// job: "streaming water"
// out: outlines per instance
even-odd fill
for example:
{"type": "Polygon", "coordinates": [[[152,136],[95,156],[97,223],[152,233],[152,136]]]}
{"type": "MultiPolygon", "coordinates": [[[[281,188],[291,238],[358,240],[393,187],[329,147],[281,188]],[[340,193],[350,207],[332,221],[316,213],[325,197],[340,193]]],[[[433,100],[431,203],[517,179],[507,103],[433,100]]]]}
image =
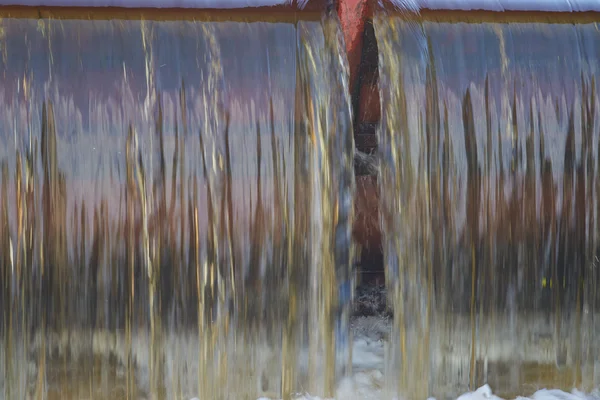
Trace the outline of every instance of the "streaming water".
{"type": "Polygon", "coordinates": [[[388,287],[395,314],[387,379],[388,389],[409,399],[456,395],[487,382],[506,393],[522,394],[522,383],[530,371],[568,378],[554,381],[553,387],[591,389],[600,384],[600,350],[598,343],[600,295],[598,289],[600,214],[600,147],[598,85],[600,42],[597,24],[458,22],[427,21],[413,16],[379,14],[374,23],[379,49],[380,96],[382,101],[380,197],[388,287]]]}
{"type": "Polygon", "coordinates": [[[166,398],[173,399],[255,399],[263,395],[286,398],[298,390],[331,396],[337,377],[349,366],[348,332],[352,246],[350,238],[354,191],[353,146],[346,63],[337,19],[327,18],[286,23],[214,21],[185,21],[2,19],[0,33],[0,164],[0,399],[166,398]]]}
{"type": "MultiPolygon", "coordinates": [[[[461,400],[494,399],[487,383],[505,397],[534,393],[529,384],[588,391],[600,385],[599,325],[600,135],[597,73],[600,59],[599,33],[595,24],[450,22],[433,22],[411,16],[378,14],[374,20],[380,55],[380,197],[389,301],[393,315],[350,318],[352,294],[353,146],[347,67],[336,17],[288,22],[235,22],[228,19],[194,21],[38,19],[1,19],[0,25],[0,399],[248,399],[322,396],[340,399],[449,398],[477,388],[461,400]]],[[[535,399],[585,399],[585,395],[537,391],[535,399]]],[[[385,311],[378,298],[368,307],[385,311]]]]}

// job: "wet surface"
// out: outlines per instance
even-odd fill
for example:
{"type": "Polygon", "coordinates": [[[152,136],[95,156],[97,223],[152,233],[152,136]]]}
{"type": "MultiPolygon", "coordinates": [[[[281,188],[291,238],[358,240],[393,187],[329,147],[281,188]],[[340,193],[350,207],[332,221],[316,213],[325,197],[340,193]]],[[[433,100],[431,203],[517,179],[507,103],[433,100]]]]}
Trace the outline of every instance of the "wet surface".
{"type": "Polygon", "coordinates": [[[374,24],[379,50],[381,120],[377,180],[355,180],[348,70],[339,22],[334,18],[294,23],[187,21],[3,19],[0,32],[0,340],[0,389],[4,398],[84,398],[221,399],[292,398],[297,393],[349,399],[384,399],[398,392],[410,399],[451,398],[488,382],[503,397],[530,393],[539,386],[590,390],[598,386],[598,240],[600,208],[600,135],[597,73],[600,50],[596,24],[439,23],[379,15],[374,24]],[[354,291],[352,222],[361,228],[353,238],[366,245],[383,241],[386,286],[354,291]],[[378,236],[373,216],[380,212],[384,236],[378,236]]]}
{"type": "MultiPolygon", "coordinates": [[[[598,242],[598,85],[596,77],[600,53],[596,24],[440,22],[382,15],[374,22],[380,54],[380,91],[382,103],[380,194],[384,242],[390,297],[396,318],[394,352],[389,371],[400,379],[393,384],[412,399],[442,394],[444,382],[459,382],[454,395],[485,383],[482,367],[489,351],[507,338],[495,334],[502,329],[515,345],[515,358],[510,370],[521,371],[517,365],[536,355],[536,350],[519,347],[535,332],[534,316],[546,315],[548,343],[557,365],[554,377],[562,383],[560,368],[574,371],[573,385],[590,390],[599,383],[595,365],[599,355],[595,340],[595,318],[599,305],[596,259],[598,242]],[[455,366],[435,367],[439,338],[464,343],[455,366]]],[[[519,382],[522,372],[514,372],[511,382],[519,382]]],[[[497,390],[507,387],[504,380],[497,390]]]]}
{"type": "Polygon", "coordinates": [[[96,372],[111,377],[110,366],[98,367],[92,355],[116,357],[125,372],[113,388],[124,378],[127,397],[135,398],[138,385],[151,398],[227,398],[240,395],[255,399],[264,390],[288,396],[300,383],[315,390],[332,391],[336,371],[345,367],[343,346],[335,347],[334,336],[347,333],[352,253],[351,226],[354,184],[352,135],[346,64],[341,52],[339,24],[333,19],[292,23],[128,20],[6,19],[1,21],[0,160],[0,279],[2,290],[0,332],[5,349],[0,369],[2,394],[8,399],[58,392],[52,380],[73,374],[73,396],[91,395],[114,385],[96,380],[96,372]],[[243,366],[262,362],[256,353],[261,345],[280,353],[262,379],[239,367],[235,354],[244,354],[243,366]],[[297,372],[301,349],[307,346],[312,373],[297,372]],[[56,367],[54,356],[62,357],[65,370],[56,367]],[[317,334],[307,334],[306,325],[311,325],[317,334]],[[55,335],[61,345],[54,349],[55,335]]]}

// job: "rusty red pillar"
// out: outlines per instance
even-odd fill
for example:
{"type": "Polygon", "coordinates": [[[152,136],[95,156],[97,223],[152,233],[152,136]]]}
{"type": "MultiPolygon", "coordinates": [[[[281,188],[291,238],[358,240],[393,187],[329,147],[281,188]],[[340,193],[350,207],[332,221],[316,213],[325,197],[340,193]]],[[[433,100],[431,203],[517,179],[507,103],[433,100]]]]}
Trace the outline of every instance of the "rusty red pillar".
{"type": "MultiPolygon", "coordinates": [[[[354,135],[356,148],[360,151],[371,152],[375,150],[376,146],[375,126],[379,123],[380,110],[378,88],[377,55],[374,64],[372,50],[377,47],[371,30],[371,35],[366,34],[366,29],[370,28],[371,8],[371,0],[338,0],[337,9],[344,36],[350,75],[349,87],[355,115],[354,135]]],[[[353,228],[353,237],[361,250],[360,269],[363,281],[367,279],[381,282],[383,278],[383,256],[381,250],[382,241],[378,209],[379,201],[377,177],[372,175],[365,175],[357,169],[355,205],[355,220],[353,228]]]]}
{"type": "Polygon", "coordinates": [[[363,40],[365,25],[369,11],[368,0],[338,0],[337,10],[343,32],[346,45],[347,56],[350,70],[350,92],[354,93],[355,88],[358,76],[362,52],[363,40]]]}

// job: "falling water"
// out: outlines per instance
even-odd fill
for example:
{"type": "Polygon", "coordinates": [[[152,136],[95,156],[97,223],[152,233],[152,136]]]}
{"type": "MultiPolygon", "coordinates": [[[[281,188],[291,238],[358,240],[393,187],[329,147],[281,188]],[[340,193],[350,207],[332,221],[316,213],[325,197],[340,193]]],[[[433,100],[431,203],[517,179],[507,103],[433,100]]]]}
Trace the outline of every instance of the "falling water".
{"type": "Polygon", "coordinates": [[[411,14],[379,14],[374,22],[379,49],[380,89],[383,116],[380,129],[381,173],[380,180],[382,220],[388,286],[395,315],[387,380],[390,391],[410,399],[456,395],[487,382],[506,393],[523,394],[522,384],[532,372],[551,374],[554,387],[591,389],[600,384],[600,350],[598,343],[600,295],[598,291],[600,220],[600,138],[598,86],[600,35],[596,23],[522,22],[507,24],[471,19],[467,22],[425,19],[411,14]]]}
{"type": "Polygon", "coordinates": [[[330,16],[275,22],[238,22],[205,14],[200,20],[2,19],[0,32],[0,399],[192,399],[292,398],[297,393],[327,396],[340,398],[382,398],[378,360],[387,356],[386,395],[410,399],[453,396],[488,383],[506,395],[525,394],[530,377],[544,375],[553,387],[591,389],[600,385],[598,269],[600,265],[600,136],[597,74],[600,48],[597,25],[538,22],[433,21],[410,14],[378,15],[374,21],[380,54],[381,130],[380,201],[389,297],[394,320],[390,336],[386,319],[352,320],[353,330],[363,335],[352,344],[350,318],[352,293],[353,147],[347,68],[337,18],[330,16]],[[378,356],[356,368],[367,347],[378,356]],[[350,383],[340,377],[353,374],[359,377],[350,383]]]}
{"type": "Polygon", "coordinates": [[[333,16],[312,20],[275,22],[37,19],[5,19],[1,20],[0,105],[0,312],[0,399],[154,398],[255,399],[263,395],[286,398],[299,391],[330,395],[337,379],[349,366],[348,333],[352,248],[350,237],[354,186],[353,147],[346,64],[337,21],[333,16]]]}

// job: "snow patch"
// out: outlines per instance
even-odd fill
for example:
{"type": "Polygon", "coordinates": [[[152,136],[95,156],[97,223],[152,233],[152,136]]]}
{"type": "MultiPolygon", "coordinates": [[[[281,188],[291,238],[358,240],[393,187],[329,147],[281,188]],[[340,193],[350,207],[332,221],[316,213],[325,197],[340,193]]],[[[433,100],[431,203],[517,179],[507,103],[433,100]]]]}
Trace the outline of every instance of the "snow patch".
{"type": "Polygon", "coordinates": [[[600,12],[600,2],[597,0],[391,0],[392,4],[401,9],[414,12],[422,9],[443,10],[480,10],[501,12],[504,11],[535,11],[558,12],[580,12],[593,11],[600,12]]]}
{"type": "MultiPolygon", "coordinates": [[[[112,7],[135,8],[196,8],[200,9],[211,8],[228,9],[269,6],[284,5],[288,5],[292,3],[288,0],[0,0],[0,6],[25,6],[76,7],[112,7]]],[[[297,7],[302,8],[306,2],[300,1],[297,7]]]]}

